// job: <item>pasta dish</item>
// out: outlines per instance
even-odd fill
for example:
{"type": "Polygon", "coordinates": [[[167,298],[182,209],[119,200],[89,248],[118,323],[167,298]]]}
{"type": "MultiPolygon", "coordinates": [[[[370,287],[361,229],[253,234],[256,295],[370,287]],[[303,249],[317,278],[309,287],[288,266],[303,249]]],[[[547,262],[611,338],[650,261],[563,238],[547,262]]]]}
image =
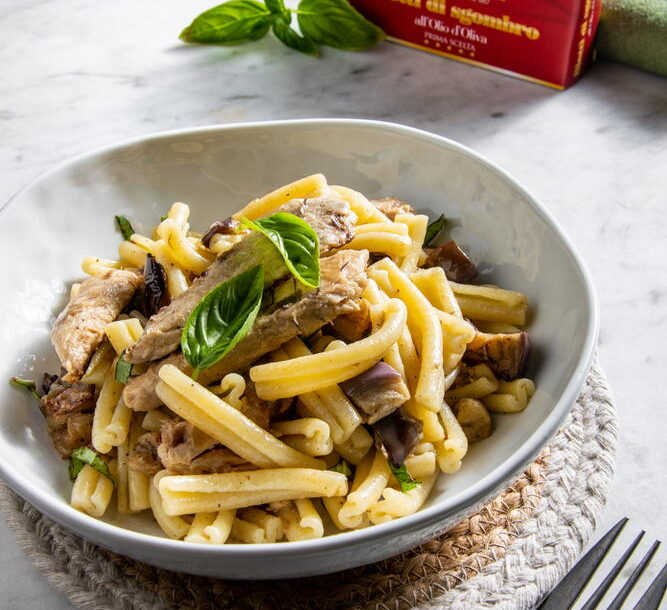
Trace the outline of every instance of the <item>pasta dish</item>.
{"type": "Polygon", "coordinates": [[[150,511],[164,533],[171,538],[208,544],[298,541],[387,522],[416,512],[425,503],[439,475],[458,472],[471,444],[491,437],[494,418],[524,410],[536,388],[523,374],[529,350],[526,297],[519,292],[473,282],[478,270],[458,244],[445,238],[447,219],[432,220],[396,198],[371,200],[348,187],[329,185],[323,175],[315,173],[254,200],[231,217],[217,220],[202,234],[190,230],[188,205],[176,202],[146,235],[134,231],[131,218],[115,217],[123,237],[115,260],[86,257],[81,268],[89,277],[71,286],[70,300],[53,324],[51,339],[63,369],[37,382],[13,377],[12,383],[31,392],[39,401],[54,447],[69,463],[72,507],[99,518],[113,505],[121,515],[150,511]]]}

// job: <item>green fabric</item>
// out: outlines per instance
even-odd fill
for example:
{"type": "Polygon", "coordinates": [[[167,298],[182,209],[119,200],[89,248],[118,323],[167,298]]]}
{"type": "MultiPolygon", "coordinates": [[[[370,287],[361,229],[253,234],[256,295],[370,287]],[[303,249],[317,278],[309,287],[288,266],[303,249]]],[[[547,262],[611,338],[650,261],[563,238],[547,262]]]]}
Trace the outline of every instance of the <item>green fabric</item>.
{"type": "Polygon", "coordinates": [[[597,38],[597,51],[601,57],[628,64],[667,76],[667,0],[603,0],[602,9],[597,38]]]}

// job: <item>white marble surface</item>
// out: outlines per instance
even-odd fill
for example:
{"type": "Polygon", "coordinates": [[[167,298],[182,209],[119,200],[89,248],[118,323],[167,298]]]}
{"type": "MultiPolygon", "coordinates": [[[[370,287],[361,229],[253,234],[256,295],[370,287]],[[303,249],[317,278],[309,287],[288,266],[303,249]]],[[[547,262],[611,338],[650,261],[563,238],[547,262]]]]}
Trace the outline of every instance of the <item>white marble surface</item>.
{"type": "MultiPolygon", "coordinates": [[[[618,65],[597,64],[580,84],[562,93],[391,44],[366,53],[327,52],[319,61],[288,51],[271,39],[239,48],[187,47],[175,37],[194,15],[213,4],[210,0],[160,0],[96,2],[85,0],[1,0],[0,7],[0,202],[5,200],[22,185],[57,162],[94,147],[152,131],[215,123],[303,117],[359,117],[396,121],[451,137],[485,154],[513,174],[550,208],[586,259],[599,290],[602,318],[600,357],[616,396],[620,422],[617,474],[600,528],[606,527],[625,514],[632,519],[622,540],[644,527],[650,539],[667,535],[665,471],[667,420],[663,386],[667,367],[667,271],[667,80],[618,65]]],[[[0,524],[0,598],[6,608],[66,610],[73,606],[49,586],[16,544],[4,524],[0,524]]]]}

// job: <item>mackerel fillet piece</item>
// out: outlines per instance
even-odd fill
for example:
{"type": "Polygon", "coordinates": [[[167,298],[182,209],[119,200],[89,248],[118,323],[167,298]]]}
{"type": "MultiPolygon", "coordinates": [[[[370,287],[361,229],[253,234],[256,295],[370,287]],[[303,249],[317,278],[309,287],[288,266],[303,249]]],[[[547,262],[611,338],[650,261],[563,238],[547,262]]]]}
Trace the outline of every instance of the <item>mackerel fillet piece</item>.
{"type": "Polygon", "coordinates": [[[104,338],[104,329],[107,324],[114,321],[129,302],[142,282],[142,276],[138,270],[121,270],[111,269],[101,275],[88,278],[82,282],[77,296],[73,298],[56,319],[51,332],[51,339],[61,363],[67,372],[63,378],[66,382],[75,383],[81,378],[93,353],[104,338]]]}
{"type": "MultiPolygon", "coordinates": [[[[359,309],[359,300],[367,281],[366,270],[368,251],[343,250],[321,260],[321,281],[319,287],[305,294],[299,301],[284,306],[270,314],[259,316],[248,334],[224,357],[210,368],[200,372],[198,382],[204,385],[220,379],[227,373],[244,371],[258,359],[296,336],[309,336],[339,316],[359,309]]],[[[130,380],[123,392],[124,400],[128,407],[137,411],[148,411],[160,406],[161,402],[154,390],[159,380],[158,371],[165,364],[173,364],[188,375],[193,371],[179,351],[150,366],[146,372],[130,380]]]]}
{"type": "MultiPolygon", "coordinates": [[[[126,353],[125,360],[134,364],[157,360],[173,352],[179,347],[182,330],[190,313],[209,291],[230,278],[259,264],[264,266],[265,282],[267,286],[288,275],[288,270],[278,250],[264,235],[254,231],[216,260],[203,275],[193,281],[192,285],[177,298],[150,318],[142,336],[126,353]]],[[[353,215],[347,203],[333,199],[323,197],[319,198],[294,200],[280,207],[277,211],[287,212],[303,218],[314,230],[319,239],[321,256],[348,243],[353,237],[353,215]]]]}

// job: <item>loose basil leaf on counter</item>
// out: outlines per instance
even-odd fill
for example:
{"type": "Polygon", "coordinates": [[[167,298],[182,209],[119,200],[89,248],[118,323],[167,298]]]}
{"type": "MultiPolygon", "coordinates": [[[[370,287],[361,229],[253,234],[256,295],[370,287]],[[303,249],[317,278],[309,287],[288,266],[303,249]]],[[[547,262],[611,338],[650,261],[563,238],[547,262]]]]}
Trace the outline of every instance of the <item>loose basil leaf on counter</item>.
{"type": "Polygon", "coordinates": [[[71,453],[69,465],[69,476],[73,482],[86,464],[90,466],[114,482],[112,477],[106,464],[95,451],[87,447],[80,447],[71,453]]]}
{"type": "Polygon", "coordinates": [[[126,216],[122,215],[116,215],[115,219],[123,236],[124,240],[129,240],[135,232],[130,222],[126,216]]]}
{"type": "Polygon", "coordinates": [[[196,379],[201,371],[211,366],[226,355],[249,332],[260,309],[264,284],[264,271],[260,264],[251,269],[241,273],[220,284],[209,292],[199,303],[187,318],[181,337],[181,346],[184,357],[193,369],[192,379],[196,379]]]}
{"type": "Polygon", "coordinates": [[[445,215],[439,215],[441,216],[428,225],[425,235],[424,244],[426,246],[433,246],[432,242],[439,234],[443,229],[446,223],[445,215]]]}
{"type": "Polygon", "coordinates": [[[402,493],[404,493],[421,485],[421,483],[414,480],[407,470],[405,463],[397,467],[390,461],[388,461],[389,467],[392,473],[400,484],[402,493]]]}
{"type": "Polygon", "coordinates": [[[265,5],[254,0],[231,0],[206,11],[197,16],[192,23],[181,32],[180,38],[187,42],[234,44],[258,40],[268,32],[273,20],[271,12],[265,5]]]}
{"type": "Polygon", "coordinates": [[[351,469],[349,465],[345,459],[341,459],[338,463],[328,469],[328,470],[339,473],[344,474],[347,478],[351,477],[352,473],[351,469]]]}
{"type": "Polygon", "coordinates": [[[119,357],[116,364],[115,373],[115,380],[120,383],[126,384],[131,376],[133,365],[125,360],[124,356],[126,351],[123,351],[119,357]]]}
{"type": "Polygon", "coordinates": [[[366,19],[345,0],[301,0],[298,6],[297,19],[302,34],[317,43],[344,50],[365,50],[385,38],[385,32],[366,19]]]}
{"type": "Polygon", "coordinates": [[[41,396],[37,390],[35,382],[31,380],[14,377],[10,377],[10,384],[16,387],[24,390],[30,393],[34,397],[38,400],[41,400],[41,396]]]}
{"type": "Polygon", "coordinates": [[[291,23],[291,15],[289,11],[285,6],[283,0],[265,0],[265,4],[266,6],[274,16],[287,24],[291,23]]]}
{"type": "Polygon", "coordinates": [[[241,219],[242,224],[249,228],[260,232],[270,239],[282,256],[286,265],[296,279],[306,286],[317,288],[320,282],[319,247],[319,241],[317,235],[310,225],[302,219],[292,214],[280,212],[252,222],[245,217],[241,219]]]}
{"type": "Polygon", "coordinates": [[[277,19],[273,22],[272,30],[276,37],[287,46],[307,55],[315,56],[319,56],[319,50],[316,44],[308,37],[301,36],[284,21],[277,19]]]}

